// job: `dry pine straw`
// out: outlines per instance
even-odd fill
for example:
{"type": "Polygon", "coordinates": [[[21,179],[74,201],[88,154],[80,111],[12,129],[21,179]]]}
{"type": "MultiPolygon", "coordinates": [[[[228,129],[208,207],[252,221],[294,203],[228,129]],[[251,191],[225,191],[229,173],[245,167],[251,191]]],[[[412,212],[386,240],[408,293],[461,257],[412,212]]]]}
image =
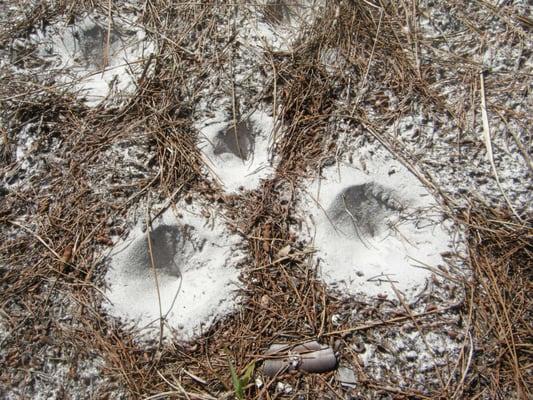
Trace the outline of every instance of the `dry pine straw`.
{"type": "MultiPolygon", "coordinates": [[[[227,359],[231,358],[239,370],[255,359],[274,341],[298,342],[317,337],[333,345],[344,340],[342,333],[334,334],[330,318],[342,304],[317,281],[310,253],[290,232],[295,189],[302,177],[335,153],[334,138],[326,136],[334,101],[342,86],[358,81],[362,87],[377,80],[403,97],[413,96],[434,105],[438,112],[449,112],[446,105],[433,93],[403,48],[410,39],[398,34],[407,9],[387,6],[385,14],[363,1],[348,5],[342,2],[341,18],[331,18],[332,7],[291,55],[275,55],[276,101],[280,106],[283,129],[276,147],[280,162],[275,177],[263,183],[259,189],[240,198],[223,196],[204,180],[186,105],[195,99],[180,90],[190,53],[167,42],[150,62],[154,69],[140,80],[138,96],[115,112],[84,109],[72,98],[50,90],[32,102],[23,97],[6,104],[10,118],[23,124],[33,115],[43,115],[43,147],[57,136],[62,142],[55,155],[66,162],[33,173],[27,186],[2,197],[2,263],[11,267],[1,269],[2,310],[14,335],[6,343],[2,380],[5,385],[17,383],[8,373],[32,363],[31,354],[24,357],[26,345],[36,354],[43,345],[63,349],[64,354],[77,354],[81,359],[95,352],[106,360],[105,375],[120,381],[133,397],[161,393],[182,398],[216,398],[232,392],[227,359]],[[98,311],[102,266],[96,263],[95,255],[106,243],[115,226],[107,226],[110,215],[117,221],[149,191],[166,196],[181,184],[198,198],[222,200],[232,227],[244,236],[250,258],[243,270],[243,307],[239,313],[216,324],[195,342],[143,347],[136,344],[132,335],[98,311]],[[103,195],[107,188],[95,192],[94,183],[103,182],[105,160],[99,155],[121,136],[146,131],[157,161],[149,176],[122,182],[126,192],[103,195]],[[358,54],[352,76],[339,76],[336,86],[316,64],[322,46],[337,45],[348,54],[358,54]],[[57,323],[60,305],[68,298],[75,322],[70,327],[57,323]],[[369,73],[370,60],[390,60],[388,64],[369,73]],[[394,74],[384,73],[392,67],[394,74]]],[[[462,310],[472,330],[474,344],[472,356],[463,353],[460,379],[431,393],[403,391],[371,379],[363,383],[371,393],[382,390],[400,397],[498,398],[509,386],[526,399],[530,385],[531,302],[528,295],[531,288],[531,230],[515,223],[508,212],[483,209],[473,203],[470,213],[449,211],[468,228],[470,259],[475,278],[467,283],[467,303],[462,310]]],[[[332,397],[343,395],[331,386],[331,375],[286,377],[292,386],[315,398],[329,392],[332,397]]],[[[169,2],[151,2],[145,16],[147,25],[165,31],[178,16],[169,2]]],[[[200,42],[207,43],[216,8],[193,5],[181,6],[180,13],[188,13],[200,28],[200,42]]],[[[35,87],[18,82],[3,86],[1,95],[35,93],[35,87]]],[[[7,35],[14,35],[43,17],[37,8],[7,35]]],[[[248,388],[249,398],[268,397],[273,381],[267,381],[262,389],[248,388]]],[[[362,104],[380,94],[370,86],[366,99],[356,99],[362,104]]],[[[199,72],[214,60],[207,57],[197,64],[199,72]]],[[[8,153],[1,163],[6,172],[12,165],[8,153]]],[[[359,120],[367,119],[354,107],[359,120]]]]}

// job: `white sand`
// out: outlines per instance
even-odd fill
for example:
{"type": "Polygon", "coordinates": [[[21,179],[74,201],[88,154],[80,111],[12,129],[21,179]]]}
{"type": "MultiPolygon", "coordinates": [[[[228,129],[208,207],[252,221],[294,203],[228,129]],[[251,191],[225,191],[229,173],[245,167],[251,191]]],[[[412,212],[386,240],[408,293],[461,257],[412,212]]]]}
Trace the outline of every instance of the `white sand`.
{"type": "Polygon", "coordinates": [[[256,110],[241,123],[247,124],[249,132],[249,138],[239,138],[237,150],[234,137],[233,124],[231,118],[223,112],[216,113],[215,117],[200,122],[197,126],[201,134],[199,147],[203,153],[205,162],[210,172],[223,186],[227,192],[235,192],[241,187],[245,190],[255,189],[261,181],[274,171],[269,159],[269,139],[273,129],[273,119],[264,112],[256,110]]]}
{"type": "Polygon", "coordinates": [[[330,285],[353,294],[360,292],[368,295],[387,294],[396,297],[393,286],[407,295],[411,294],[432,274],[426,267],[435,267],[439,264],[444,264],[440,254],[448,250],[451,240],[442,223],[440,214],[432,208],[435,204],[433,198],[423,187],[418,180],[400,164],[378,153],[366,165],[366,172],[349,164],[330,167],[324,171],[323,178],[309,183],[309,188],[302,201],[303,208],[308,216],[307,221],[310,234],[318,251],[322,278],[330,285]]]}
{"type": "Polygon", "coordinates": [[[61,80],[66,84],[72,84],[74,90],[84,97],[87,105],[96,106],[106,99],[112,97],[114,101],[119,100],[121,96],[133,93],[136,87],[135,80],[140,74],[143,67],[142,63],[154,49],[154,45],[149,41],[141,28],[137,28],[134,22],[120,17],[114,18],[108,47],[107,38],[108,24],[105,19],[88,16],[71,26],[62,23],[47,28],[46,32],[38,32],[33,39],[40,43],[41,55],[55,61],[53,67],[57,69],[61,80]],[[127,26],[127,30],[121,28],[127,26]]]}
{"type": "Polygon", "coordinates": [[[243,26],[244,31],[252,31],[253,35],[247,35],[251,45],[255,45],[264,47],[265,45],[274,51],[290,51],[293,45],[302,33],[305,27],[309,26],[314,22],[319,9],[324,7],[328,4],[322,0],[306,0],[295,2],[285,2],[275,5],[272,1],[264,0],[259,0],[252,7],[254,17],[243,26]]]}
{"type": "MultiPolygon", "coordinates": [[[[238,272],[231,263],[230,251],[237,238],[225,232],[222,222],[213,217],[208,219],[200,215],[198,210],[191,206],[181,205],[177,208],[182,217],[177,219],[171,209],[154,223],[150,235],[161,300],[161,311],[168,325],[178,330],[178,336],[187,339],[204,330],[217,318],[233,310],[236,298],[235,292],[238,272]]],[[[106,278],[109,288],[106,294],[110,302],[106,304],[109,312],[113,315],[136,323],[142,334],[154,336],[159,330],[160,308],[151,260],[149,255],[147,236],[138,225],[130,234],[126,240],[118,244],[112,252],[110,266],[106,278]]]]}

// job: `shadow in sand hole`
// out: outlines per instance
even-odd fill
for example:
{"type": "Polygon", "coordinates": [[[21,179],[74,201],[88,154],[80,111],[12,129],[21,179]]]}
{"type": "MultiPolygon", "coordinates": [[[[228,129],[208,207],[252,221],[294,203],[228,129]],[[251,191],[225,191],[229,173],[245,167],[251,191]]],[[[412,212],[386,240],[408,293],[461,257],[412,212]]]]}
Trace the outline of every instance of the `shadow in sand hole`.
{"type": "Polygon", "coordinates": [[[91,65],[99,67],[103,64],[104,58],[113,56],[113,47],[119,42],[121,38],[119,34],[116,30],[112,29],[110,33],[109,43],[111,48],[107,49],[107,39],[108,29],[96,23],[92,24],[89,24],[86,28],[76,31],[73,35],[76,40],[76,44],[81,52],[81,57],[83,62],[87,67],[91,65]],[[108,50],[111,54],[105,54],[108,50]]]}
{"type": "MultiPolygon", "coordinates": [[[[158,272],[177,277],[181,277],[180,264],[186,261],[180,256],[188,245],[190,235],[189,231],[192,227],[185,226],[165,225],[161,225],[152,230],[150,237],[154,266],[158,272]]],[[[126,251],[127,263],[126,272],[133,276],[144,277],[152,270],[152,264],[148,242],[148,233],[134,241],[126,251]]]]}
{"type": "Polygon", "coordinates": [[[242,121],[237,124],[236,129],[232,126],[216,135],[214,147],[214,154],[218,155],[226,153],[231,153],[245,161],[250,157],[254,150],[255,140],[253,130],[253,125],[247,121],[242,121]]]}
{"type": "Polygon", "coordinates": [[[290,6],[283,0],[272,0],[266,3],[262,8],[263,15],[266,21],[271,24],[279,24],[288,21],[292,17],[294,13],[290,6]]]}
{"type": "Polygon", "coordinates": [[[328,210],[328,215],[336,227],[340,229],[343,233],[357,237],[360,234],[373,237],[381,232],[385,226],[384,219],[391,211],[398,211],[400,207],[399,203],[393,199],[389,190],[375,183],[365,183],[363,184],[351,186],[341,191],[330,206],[328,210]]]}

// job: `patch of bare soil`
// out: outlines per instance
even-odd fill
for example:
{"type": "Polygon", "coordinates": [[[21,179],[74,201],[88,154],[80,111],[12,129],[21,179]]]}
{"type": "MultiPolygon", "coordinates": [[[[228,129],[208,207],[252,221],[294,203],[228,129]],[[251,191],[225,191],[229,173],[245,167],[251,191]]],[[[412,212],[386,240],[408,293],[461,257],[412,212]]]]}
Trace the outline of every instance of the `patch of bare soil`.
{"type": "MultiPolygon", "coordinates": [[[[531,348],[532,172],[532,10],[527,1],[337,1],[175,2],[29,0],[0,2],[0,398],[359,399],[530,399],[533,385],[531,348]],[[152,338],[141,337],[134,320],[123,320],[109,312],[109,252],[139,225],[148,233],[136,260],[143,272],[163,270],[176,279],[177,233],[156,224],[158,217],[184,203],[196,207],[204,229],[216,215],[239,240],[230,250],[240,256],[226,263],[240,272],[230,312],[212,314],[189,341],[161,312],[152,338]],[[322,273],[324,262],[304,205],[311,183],[327,178],[327,171],[344,166],[358,171],[366,180],[348,187],[331,205],[314,202],[316,208],[333,214],[332,224],[353,230],[354,249],[380,235],[402,238],[401,221],[413,219],[416,210],[446,232],[446,249],[433,266],[414,261],[424,279],[406,291],[392,275],[371,277],[372,263],[361,254],[338,248],[357,264],[355,279],[363,283],[356,292],[344,290],[352,282],[327,280],[322,273]],[[417,185],[387,190],[373,172],[373,163],[384,158],[409,172],[417,185]],[[317,373],[302,371],[302,348],[314,341],[338,362],[333,370],[317,373]],[[431,207],[410,210],[395,197],[398,191],[418,193],[419,185],[431,199],[431,207]],[[292,349],[282,361],[291,368],[266,375],[262,365],[282,343],[292,349]],[[222,114],[221,128],[210,137],[198,126],[222,114]],[[227,156],[233,158],[225,176],[235,185],[231,191],[219,179],[227,156]]],[[[388,183],[401,175],[397,166],[384,171],[388,183]]],[[[198,289],[200,303],[209,297],[210,287],[198,289]]]]}

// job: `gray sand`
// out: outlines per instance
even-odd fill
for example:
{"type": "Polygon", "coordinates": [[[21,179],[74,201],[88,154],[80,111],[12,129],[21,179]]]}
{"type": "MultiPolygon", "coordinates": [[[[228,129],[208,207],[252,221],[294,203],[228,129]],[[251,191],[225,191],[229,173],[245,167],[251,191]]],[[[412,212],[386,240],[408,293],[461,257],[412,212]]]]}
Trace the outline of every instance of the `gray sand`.
{"type": "Polygon", "coordinates": [[[253,125],[247,121],[242,121],[237,124],[237,133],[233,126],[228,127],[225,131],[221,131],[216,138],[214,153],[216,156],[224,153],[231,153],[240,158],[246,161],[253,153],[255,141],[253,129],[253,125]]]}
{"type": "MultiPolygon", "coordinates": [[[[154,265],[158,272],[166,274],[170,276],[180,277],[182,271],[180,266],[184,264],[183,254],[185,250],[193,247],[189,240],[190,236],[189,231],[194,228],[189,226],[169,225],[159,225],[151,231],[150,236],[154,265]]],[[[128,247],[123,250],[122,262],[124,266],[124,271],[134,277],[144,278],[149,275],[152,267],[148,242],[148,232],[134,240],[128,247]]]]}
{"type": "Polygon", "coordinates": [[[350,186],[338,194],[328,209],[328,215],[335,225],[348,235],[357,235],[361,234],[372,237],[380,233],[384,227],[384,219],[389,213],[400,210],[400,204],[393,197],[390,190],[380,185],[371,182],[358,185],[350,186]]]}

